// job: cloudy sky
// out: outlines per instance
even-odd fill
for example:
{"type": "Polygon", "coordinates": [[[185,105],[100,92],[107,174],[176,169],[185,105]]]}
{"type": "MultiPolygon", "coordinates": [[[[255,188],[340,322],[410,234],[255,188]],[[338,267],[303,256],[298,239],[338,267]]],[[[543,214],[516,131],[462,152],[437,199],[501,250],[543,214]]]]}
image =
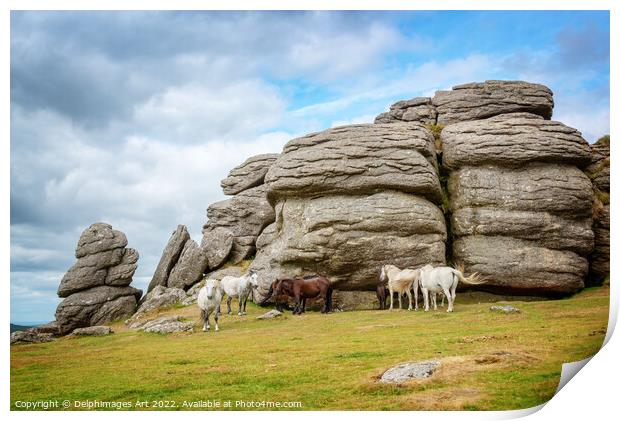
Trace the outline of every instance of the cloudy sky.
{"type": "Polygon", "coordinates": [[[141,255],[134,285],[146,287],[170,234],[178,223],[187,225],[193,238],[199,239],[208,204],[224,198],[218,183],[230,169],[255,153],[278,152],[286,141],[296,136],[342,124],[368,122],[397,100],[428,94],[461,83],[491,79],[520,79],[546,84],[556,93],[554,118],[579,129],[590,142],[609,132],[609,16],[607,12],[411,12],[369,13],[75,12],[11,12],[11,322],[27,324],[51,321],[58,301],[55,292],[63,273],[74,263],[74,250],[81,231],[94,221],[104,221],[123,231],[141,255]]]}

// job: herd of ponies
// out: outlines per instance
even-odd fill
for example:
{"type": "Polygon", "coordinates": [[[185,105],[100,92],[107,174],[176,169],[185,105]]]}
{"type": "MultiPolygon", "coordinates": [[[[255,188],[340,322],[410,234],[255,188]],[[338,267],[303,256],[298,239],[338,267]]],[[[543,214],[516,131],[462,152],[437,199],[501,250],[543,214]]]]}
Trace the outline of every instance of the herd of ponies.
{"type": "MultiPolygon", "coordinates": [[[[437,311],[437,293],[442,295],[442,307],[444,298],[448,300],[448,312],[453,312],[457,286],[459,282],[469,285],[481,284],[477,272],[466,278],[461,270],[446,266],[434,267],[428,264],[418,269],[400,269],[393,265],[385,265],[381,267],[379,282],[377,286],[377,295],[380,309],[385,309],[388,295],[390,299],[389,311],[393,309],[393,294],[398,294],[399,308],[402,308],[402,294],[409,298],[408,310],[418,309],[418,287],[422,291],[424,302],[424,310],[429,311],[429,300],[437,311]],[[412,304],[412,290],[414,296],[415,308],[412,304]]],[[[240,277],[226,276],[221,279],[207,279],[198,294],[197,304],[200,309],[204,332],[210,330],[210,315],[214,315],[215,332],[219,330],[218,322],[221,311],[222,297],[227,296],[227,313],[232,315],[231,304],[233,298],[237,298],[239,303],[238,316],[244,315],[247,301],[251,295],[254,301],[254,294],[258,286],[258,274],[251,270],[245,275],[240,277]]],[[[332,300],[333,286],[329,279],[320,275],[314,274],[301,277],[275,279],[270,286],[266,296],[259,304],[265,304],[271,297],[275,297],[276,307],[282,309],[282,297],[293,298],[294,302],[293,314],[301,315],[305,311],[306,299],[321,298],[323,301],[322,313],[332,312],[332,300]]]]}

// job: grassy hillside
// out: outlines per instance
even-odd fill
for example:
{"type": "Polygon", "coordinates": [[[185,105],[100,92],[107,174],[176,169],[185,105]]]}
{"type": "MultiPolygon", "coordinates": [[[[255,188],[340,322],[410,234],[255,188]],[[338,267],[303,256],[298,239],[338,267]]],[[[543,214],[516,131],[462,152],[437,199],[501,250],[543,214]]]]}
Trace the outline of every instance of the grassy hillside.
{"type": "MultiPolygon", "coordinates": [[[[185,400],[246,401],[300,401],[303,409],[473,409],[496,410],[526,408],[543,403],[553,395],[558,383],[562,363],[582,359],[594,354],[602,344],[608,320],[609,286],[587,289],[573,297],[556,301],[510,302],[523,313],[511,315],[491,313],[488,304],[460,304],[457,297],[455,312],[360,311],[328,314],[309,313],[299,317],[288,314],[277,319],[260,321],[254,318],[267,310],[248,304],[248,316],[222,316],[219,333],[203,333],[197,323],[194,333],[167,336],[130,331],[120,324],[114,325],[117,333],[108,337],[64,338],[51,343],[11,346],[11,405],[14,410],[16,400],[74,400],[131,401],[174,400],[178,409],[185,400]],[[398,363],[433,358],[442,360],[442,365],[431,378],[400,386],[378,384],[377,379],[387,368],[398,363]]],[[[199,323],[197,307],[169,309],[165,314],[180,314],[199,323]]]]}

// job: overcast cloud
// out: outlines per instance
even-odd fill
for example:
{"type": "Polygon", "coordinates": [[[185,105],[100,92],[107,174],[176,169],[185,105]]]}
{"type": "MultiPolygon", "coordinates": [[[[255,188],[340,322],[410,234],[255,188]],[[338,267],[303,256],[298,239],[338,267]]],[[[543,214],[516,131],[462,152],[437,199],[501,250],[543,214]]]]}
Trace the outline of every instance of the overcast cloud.
{"type": "Polygon", "coordinates": [[[279,152],[284,143],[295,136],[341,124],[370,122],[396,100],[423,95],[460,83],[490,79],[521,79],[548,84],[555,93],[555,118],[581,130],[590,142],[609,131],[609,17],[607,12],[440,12],[374,13],[276,12],[255,13],[191,12],[11,12],[11,321],[19,324],[50,321],[59,300],[54,293],[62,276],[75,260],[73,253],[81,231],[93,222],[104,221],[125,232],[131,245],[141,253],[135,285],[144,288],[148,283],[167,240],[178,223],[188,225],[193,238],[199,239],[208,204],[225,198],[218,184],[230,169],[255,153],[279,152]]]}

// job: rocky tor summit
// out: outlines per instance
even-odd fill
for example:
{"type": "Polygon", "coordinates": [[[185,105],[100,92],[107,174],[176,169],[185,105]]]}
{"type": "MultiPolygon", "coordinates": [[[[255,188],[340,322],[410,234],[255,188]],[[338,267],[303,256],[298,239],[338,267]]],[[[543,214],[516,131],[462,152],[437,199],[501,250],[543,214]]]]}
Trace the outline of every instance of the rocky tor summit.
{"type": "Polygon", "coordinates": [[[121,318],[128,319],[142,306],[130,323],[148,323],[143,315],[157,306],[193,302],[202,278],[238,274],[248,267],[259,273],[259,297],[277,277],[319,273],[333,280],[336,300],[347,300],[347,306],[364,292],[374,290],[381,265],[389,263],[402,267],[415,267],[427,264],[462,264],[467,273],[478,272],[485,281],[478,289],[504,294],[560,296],[578,292],[585,284],[601,282],[609,272],[609,137],[591,147],[578,130],[553,119],[553,92],[543,85],[518,81],[490,81],[456,86],[450,91],[439,91],[431,98],[416,98],[396,102],[373,123],[337,127],[288,141],[281,153],[252,156],[231,171],[220,184],[228,199],[210,205],[200,241],[191,239],[186,227],[180,224],[170,236],[148,288],[149,295],[141,299],[142,292],[130,286],[139,254],[127,246],[126,235],[107,224],[95,223],[81,234],[76,251],[77,260],[62,279],[57,294],[64,299],[57,308],[55,324],[41,328],[41,333],[56,329],[59,334],[121,318]]]}

